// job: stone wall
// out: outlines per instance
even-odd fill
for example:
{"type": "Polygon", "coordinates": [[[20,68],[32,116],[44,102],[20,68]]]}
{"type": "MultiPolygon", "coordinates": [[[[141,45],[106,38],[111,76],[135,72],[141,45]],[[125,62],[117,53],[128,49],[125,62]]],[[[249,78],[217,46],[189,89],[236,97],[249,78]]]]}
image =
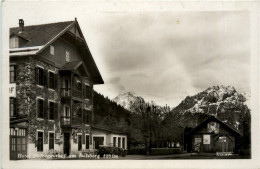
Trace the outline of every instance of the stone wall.
{"type": "MultiPolygon", "coordinates": [[[[47,87],[40,86],[36,84],[35,76],[36,76],[35,70],[37,66],[43,67],[45,70],[49,70],[54,72],[58,74],[58,68],[55,67],[42,61],[35,56],[30,56],[17,59],[19,58],[11,58],[10,63],[13,63],[17,65],[17,71],[16,94],[18,110],[18,116],[24,117],[28,117],[28,125],[27,123],[28,130],[28,145],[30,145],[30,151],[37,151],[37,144],[36,140],[37,136],[37,130],[44,131],[44,145],[47,151],[48,143],[49,131],[55,131],[55,147],[62,146],[63,141],[63,137],[62,137],[63,132],[60,123],[60,117],[63,113],[62,108],[62,104],[61,99],[59,93],[62,86],[62,82],[60,77],[58,76],[58,87],[54,90],[47,87]],[[41,119],[37,118],[37,99],[38,97],[42,98],[47,101],[49,100],[53,101],[58,104],[58,116],[55,120],[41,119]],[[61,135],[61,138],[56,139],[56,134],[61,135]],[[36,145],[33,147],[32,145],[36,145]]],[[[75,129],[71,130],[72,138],[79,133],[85,136],[85,134],[90,134],[90,144],[92,144],[91,129],[89,125],[82,125],[81,129],[75,129]]],[[[85,100],[84,103],[88,103],[87,108],[92,111],[92,104],[88,104],[93,101],[85,100]]],[[[83,83],[87,83],[93,85],[89,80],[83,80],[83,83]]],[[[72,143],[77,144],[77,140],[73,139],[72,143]]],[[[85,137],[82,137],[83,138],[82,143],[85,144],[85,137]]]]}

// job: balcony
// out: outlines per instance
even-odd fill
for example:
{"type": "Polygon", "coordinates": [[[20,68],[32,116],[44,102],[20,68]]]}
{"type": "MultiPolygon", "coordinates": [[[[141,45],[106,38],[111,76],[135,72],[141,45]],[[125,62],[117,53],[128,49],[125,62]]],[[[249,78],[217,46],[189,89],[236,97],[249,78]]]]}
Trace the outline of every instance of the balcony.
{"type": "Polygon", "coordinates": [[[82,118],[76,117],[69,117],[61,116],[61,121],[60,119],[61,125],[61,126],[65,126],[69,127],[80,126],[83,124],[82,118]]]}
{"type": "Polygon", "coordinates": [[[73,98],[82,99],[82,91],[79,90],[74,88],[61,88],[60,91],[60,96],[63,98],[73,98]]]}

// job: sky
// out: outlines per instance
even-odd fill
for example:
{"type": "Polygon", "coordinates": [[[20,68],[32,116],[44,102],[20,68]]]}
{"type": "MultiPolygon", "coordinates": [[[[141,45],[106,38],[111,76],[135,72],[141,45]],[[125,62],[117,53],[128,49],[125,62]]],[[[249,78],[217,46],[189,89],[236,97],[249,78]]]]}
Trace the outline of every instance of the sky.
{"type": "Polygon", "coordinates": [[[49,4],[48,8],[30,2],[30,5],[23,3],[9,4],[13,7],[4,13],[8,15],[8,26],[13,27],[18,25],[18,19],[22,18],[25,22],[25,26],[30,25],[72,20],[76,17],[78,21],[94,59],[104,80],[105,84],[94,86],[95,90],[112,99],[121,93],[128,92],[132,92],[136,95],[141,96],[147,101],[152,100],[161,106],[166,104],[172,107],[177,106],[186,96],[195,94],[215,85],[229,85],[233,86],[240,92],[250,92],[250,32],[249,13],[245,11],[163,11],[143,11],[133,12],[111,11],[98,11],[86,12],[86,4],[74,4],[70,3],[67,7],[64,3],[62,8],[57,4],[49,4]],[[21,8],[25,9],[18,13],[16,10],[21,8]]]}

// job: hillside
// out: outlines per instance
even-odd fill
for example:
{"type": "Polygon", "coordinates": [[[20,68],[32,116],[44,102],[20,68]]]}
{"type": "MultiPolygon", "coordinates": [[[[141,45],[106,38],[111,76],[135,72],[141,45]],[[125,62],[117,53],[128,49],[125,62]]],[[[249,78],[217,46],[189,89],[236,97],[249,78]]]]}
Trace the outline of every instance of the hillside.
{"type": "Polygon", "coordinates": [[[126,132],[130,123],[130,115],[131,113],[127,110],[113,101],[106,97],[106,98],[101,94],[98,93],[94,91],[93,100],[94,117],[94,121],[93,123],[94,125],[110,129],[112,129],[126,132]]]}

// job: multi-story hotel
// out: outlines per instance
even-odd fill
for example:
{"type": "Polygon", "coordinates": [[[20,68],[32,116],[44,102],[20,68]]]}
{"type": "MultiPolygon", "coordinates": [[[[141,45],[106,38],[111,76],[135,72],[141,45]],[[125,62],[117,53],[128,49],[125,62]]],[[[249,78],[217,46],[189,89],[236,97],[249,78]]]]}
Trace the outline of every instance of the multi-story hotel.
{"type": "Polygon", "coordinates": [[[24,22],[21,18],[19,21],[19,27],[10,28],[10,89],[9,87],[10,98],[10,159],[17,159],[23,155],[36,155],[47,154],[52,150],[68,155],[73,154],[78,154],[85,150],[97,149],[99,145],[107,145],[111,144],[126,149],[127,147],[127,136],[123,133],[109,130],[92,126],[92,122],[94,117],[93,104],[93,85],[102,84],[104,83],[99,71],[92,56],[82,32],[76,19],[72,21],[28,26],[24,26],[24,22]]]}

